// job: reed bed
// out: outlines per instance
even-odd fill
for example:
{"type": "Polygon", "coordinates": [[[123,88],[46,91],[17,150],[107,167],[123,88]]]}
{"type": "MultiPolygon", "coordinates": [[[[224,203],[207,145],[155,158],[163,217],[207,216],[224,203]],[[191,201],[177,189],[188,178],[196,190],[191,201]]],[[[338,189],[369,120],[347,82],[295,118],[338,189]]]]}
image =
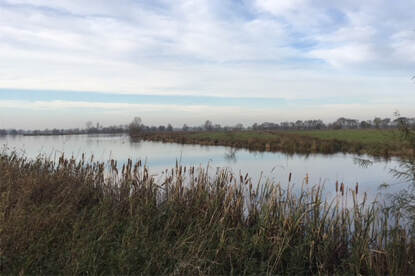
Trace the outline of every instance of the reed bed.
{"type": "Polygon", "coordinates": [[[308,174],[300,189],[294,192],[291,176],[284,185],[268,182],[253,184],[248,175],[235,175],[222,168],[213,173],[201,168],[177,166],[165,171],[161,179],[156,179],[141,162],[134,163],[130,160],[121,168],[113,161],[104,164],[83,158],[79,160],[62,156],[57,162],[41,158],[30,160],[12,153],[2,153],[0,157],[0,270],[2,274],[204,274],[208,275],[239,274],[367,274],[382,275],[415,274],[415,243],[413,232],[400,222],[400,215],[378,203],[356,200],[357,187],[348,191],[342,183],[333,184],[333,189],[337,188],[337,197],[331,201],[322,200],[323,186],[308,184],[308,174]],[[347,193],[352,203],[349,209],[345,203],[347,193]]]}

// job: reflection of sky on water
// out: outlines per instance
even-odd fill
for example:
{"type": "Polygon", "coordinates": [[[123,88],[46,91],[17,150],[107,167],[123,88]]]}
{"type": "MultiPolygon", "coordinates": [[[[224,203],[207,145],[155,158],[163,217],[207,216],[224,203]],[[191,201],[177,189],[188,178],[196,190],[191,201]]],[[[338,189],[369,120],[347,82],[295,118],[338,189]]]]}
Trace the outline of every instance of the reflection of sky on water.
{"type": "Polygon", "coordinates": [[[174,167],[177,159],[184,166],[194,165],[205,167],[227,167],[236,173],[249,174],[255,184],[262,172],[264,177],[285,185],[288,181],[288,174],[293,173],[292,182],[300,186],[308,172],[310,184],[324,184],[329,197],[334,194],[336,181],[344,182],[347,188],[353,188],[358,181],[360,195],[367,191],[370,200],[378,193],[378,186],[384,183],[395,185],[387,191],[389,192],[401,189],[403,185],[389,174],[389,170],[398,166],[398,161],[376,161],[366,169],[355,162],[354,155],[348,154],[341,154],[327,155],[315,154],[307,156],[303,155],[288,155],[281,153],[265,152],[261,153],[244,150],[233,150],[229,148],[218,146],[183,145],[154,142],[131,142],[129,136],[111,135],[81,135],[77,136],[13,136],[0,137],[0,145],[6,144],[10,148],[23,152],[29,157],[34,157],[40,154],[44,154],[52,159],[64,152],[67,157],[72,155],[78,158],[85,152],[88,156],[94,155],[94,160],[107,161],[115,158],[120,166],[130,157],[133,161],[142,160],[146,162],[152,173],[159,173],[164,169],[174,167]]]}

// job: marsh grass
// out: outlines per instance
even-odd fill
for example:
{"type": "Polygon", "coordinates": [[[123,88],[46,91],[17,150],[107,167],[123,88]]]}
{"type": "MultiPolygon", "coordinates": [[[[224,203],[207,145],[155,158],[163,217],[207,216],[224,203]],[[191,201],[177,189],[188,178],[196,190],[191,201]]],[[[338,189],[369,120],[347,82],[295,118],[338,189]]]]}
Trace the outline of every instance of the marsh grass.
{"type": "Polygon", "coordinates": [[[303,154],[318,153],[329,154],[342,152],[344,153],[367,154],[379,157],[389,158],[392,156],[404,156],[410,151],[410,147],[404,142],[398,139],[397,134],[394,130],[317,130],[315,131],[235,131],[226,132],[222,131],[202,132],[169,132],[163,133],[157,132],[153,133],[149,132],[133,135],[132,138],[137,140],[141,139],[153,141],[172,142],[186,144],[215,145],[229,146],[235,148],[244,148],[257,151],[269,151],[289,153],[299,153],[303,154]]]}
{"type": "Polygon", "coordinates": [[[135,164],[130,160],[120,170],[114,160],[108,164],[62,157],[56,162],[43,159],[30,160],[12,153],[2,153],[0,157],[0,253],[2,274],[235,274],[371,274],[382,275],[415,274],[415,243],[413,233],[399,221],[399,213],[393,213],[379,204],[356,200],[357,187],[352,191],[337,183],[337,196],[331,201],[322,200],[323,188],[304,181],[300,190],[295,193],[291,181],[285,185],[267,182],[254,186],[248,175],[235,175],[224,169],[213,174],[201,168],[177,166],[164,174],[164,179],[157,181],[140,162],[135,164]],[[347,199],[352,201],[351,208],[347,203],[347,199]]]}

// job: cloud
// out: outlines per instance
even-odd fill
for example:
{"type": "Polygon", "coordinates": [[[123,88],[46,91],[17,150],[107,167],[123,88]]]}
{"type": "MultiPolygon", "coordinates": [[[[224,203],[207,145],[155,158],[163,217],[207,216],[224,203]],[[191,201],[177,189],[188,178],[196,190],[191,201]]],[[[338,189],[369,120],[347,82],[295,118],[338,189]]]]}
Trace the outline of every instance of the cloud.
{"type": "Polygon", "coordinates": [[[257,0],[256,3],[257,7],[261,10],[268,12],[274,15],[280,15],[284,14],[288,12],[292,12],[299,9],[300,7],[304,7],[307,1],[303,0],[282,1],[262,0],[257,0]]]}
{"type": "MultiPolygon", "coordinates": [[[[232,1],[225,4],[221,1],[183,0],[173,2],[163,1],[135,1],[123,0],[122,4],[111,1],[71,1],[9,0],[0,2],[0,38],[1,44],[24,51],[56,53],[74,59],[94,60],[99,59],[123,62],[135,65],[157,66],[161,64],[185,64],[189,62],[199,64],[233,62],[272,62],[278,65],[285,64],[292,59],[302,59],[302,64],[311,64],[313,57],[334,65],[332,55],[313,55],[325,51],[338,51],[345,47],[352,47],[356,50],[357,45],[369,45],[375,57],[367,62],[376,63],[383,60],[384,52],[400,45],[396,38],[398,32],[409,32],[415,22],[406,9],[415,6],[408,1],[401,1],[405,4],[391,4],[387,1],[369,1],[363,4],[357,1],[338,1],[334,4],[326,1],[311,1],[307,0],[281,1],[258,0],[250,4],[246,2],[232,1]]],[[[344,63],[354,67],[356,62],[345,57],[344,63]]]]}
{"type": "Polygon", "coordinates": [[[373,47],[367,44],[349,44],[349,45],[334,47],[336,48],[322,49],[314,50],[310,52],[310,56],[316,58],[324,60],[335,67],[341,67],[349,65],[357,65],[370,62],[376,58],[373,47]]]}
{"type": "MultiPolygon", "coordinates": [[[[7,108],[37,110],[47,110],[51,111],[56,110],[62,110],[66,109],[70,110],[77,109],[95,109],[100,111],[104,110],[131,110],[129,111],[140,110],[140,112],[146,112],[150,111],[154,112],[167,111],[200,112],[200,110],[209,108],[209,106],[199,105],[191,105],[187,106],[163,104],[140,104],[118,103],[91,102],[69,101],[36,101],[32,102],[26,101],[15,101],[12,100],[8,101],[0,101],[0,107],[7,108]]],[[[226,109],[235,107],[228,106],[220,108],[226,109]]]]}
{"type": "Polygon", "coordinates": [[[317,1],[304,0],[282,1],[258,0],[253,1],[189,0],[168,1],[164,0],[147,1],[71,0],[0,0],[0,88],[13,88],[111,92],[116,93],[220,96],[239,97],[262,97],[318,100],[336,96],[353,97],[360,96],[368,100],[389,99],[392,92],[399,98],[411,99],[414,88],[409,79],[413,74],[415,35],[414,1],[359,0],[317,1]]]}
{"type": "Polygon", "coordinates": [[[392,35],[391,39],[392,41],[391,45],[393,49],[393,55],[399,60],[413,63],[414,61],[415,63],[415,28],[411,30],[404,30],[392,35]]]}

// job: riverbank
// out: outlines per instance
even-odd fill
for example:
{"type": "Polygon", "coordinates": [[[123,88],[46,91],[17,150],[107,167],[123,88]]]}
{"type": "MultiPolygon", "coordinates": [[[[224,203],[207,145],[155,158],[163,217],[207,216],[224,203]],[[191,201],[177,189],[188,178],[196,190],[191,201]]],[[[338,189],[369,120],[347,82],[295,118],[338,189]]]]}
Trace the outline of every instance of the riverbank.
{"type": "Polygon", "coordinates": [[[378,157],[388,158],[394,156],[403,156],[408,153],[408,149],[405,145],[399,138],[397,131],[391,130],[321,130],[317,131],[251,131],[209,132],[157,132],[151,133],[147,132],[131,135],[132,139],[141,139],[149,141],[156,141],[186,144],[215,145],[227,146],[237,148],[244,148],[257,151],[271,151],[289,153],[299,153],[303,154],[316,153],[330,154],[340,152],[358,154],[366,154],[378,157]]]}
{"type": "Polygon", "coordinates": [[[119,171],[112,161],[109,165],[61,158],[56,163],[42,159],[31,160],[11,154],[0,154],[0,271],[5,274],[187,274],[196,275],[261,274],[349,274],[406,275],[415,273],[415,236],[402,226],[397,218],[381,205],[355,201],[348,210],[343,207],[359,193],[358,188],[347,190],[341,185],[334,187],[338,198],[332,203],[322,200],[322,188],[306,181],[298,194],[286,188],[293,185],[289,179],[280,181],[288,185],[270,184],[254,187],[248,175],[232,175],[229,171],[220,170],[210,179],[206,171],[192,167],[176,167],[170,170],[163,180],[156,181],[140,163],[129,162],[119,171]]]}

